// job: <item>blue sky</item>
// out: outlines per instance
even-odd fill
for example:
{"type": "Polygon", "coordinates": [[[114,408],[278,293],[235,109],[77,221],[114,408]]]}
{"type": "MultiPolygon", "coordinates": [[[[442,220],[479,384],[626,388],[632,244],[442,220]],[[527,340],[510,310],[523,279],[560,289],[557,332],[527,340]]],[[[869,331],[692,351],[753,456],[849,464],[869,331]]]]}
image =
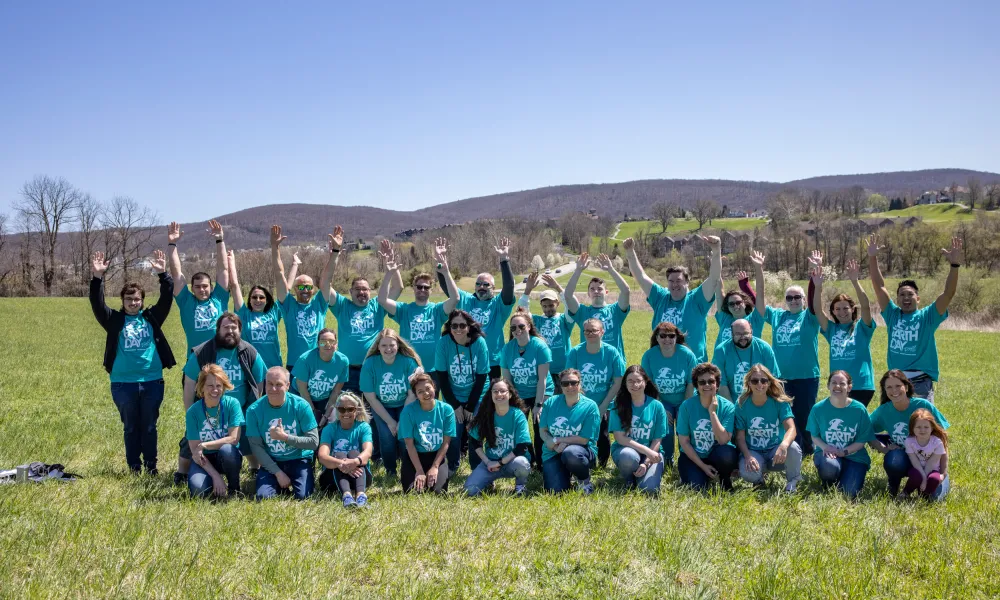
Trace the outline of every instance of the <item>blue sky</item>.
{"type": "Polygon", "coordinates": [[[551,185],[658,178],[715,178],[784,181],[818,175],[946,167],[1000,171],[1000,45],[995,42],[1000,3],[992,2],[799,2],[628,3],[585,2],[503,3],[293,3],[235,2],[111,3],[5,2],[0,6],[0,211],[8,212],[23,183],[38,173],[62,176],[100,199],[126,194],[158,210],[162,220],[196,221],[256,205],[284,202],[372,205],[406,210],[469,197],[551,185]]]}

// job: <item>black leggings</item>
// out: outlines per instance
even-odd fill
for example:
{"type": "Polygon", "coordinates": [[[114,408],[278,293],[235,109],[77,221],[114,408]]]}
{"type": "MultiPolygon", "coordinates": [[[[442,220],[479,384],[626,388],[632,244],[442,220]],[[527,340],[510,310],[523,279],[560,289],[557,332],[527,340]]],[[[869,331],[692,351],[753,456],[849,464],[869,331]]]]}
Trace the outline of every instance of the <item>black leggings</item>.
{"type": "Polygon", "coordinates": [[[530,460],[536,469],[541,470],[542,466],[542,450],[543,442],[540,433],[538,424],[534,419],[532,412],[536,403],[536,397],[524,398],[523,401],[528,409],[526,413],[526,417],[532,426],[533,440],[533,455],[530,460]]]}
{"type": "Polygon", "coordinates": [[[365,492],[368,485],[372,484],[372,474],[369,468],[364,468],[364,474],[356,478],[350,476],[337,469],[327,469],[323,470],[319,477],[318,482],[321,491],[328,493],[332,493],[336,488],[343,494],[347,494],[353,492],[360,494],[365,492]]]}
{"type": "Polygon", "coordinates": [[[875,390],[853,390],[848,394],[850,398],[860,401],[867,408],[872,399],[875,393],[875,390]]]}

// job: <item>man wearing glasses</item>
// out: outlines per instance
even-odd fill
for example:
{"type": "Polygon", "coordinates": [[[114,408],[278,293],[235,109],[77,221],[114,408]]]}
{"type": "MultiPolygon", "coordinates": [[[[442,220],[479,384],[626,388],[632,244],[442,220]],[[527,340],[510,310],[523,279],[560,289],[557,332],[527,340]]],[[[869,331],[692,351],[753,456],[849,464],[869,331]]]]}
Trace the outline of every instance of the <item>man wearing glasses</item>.
{"type": "Polygon", "coordinates": [[[744,391],[744,378],[754,364],[762,364],[777,378],[782,377],[776,361],[773,350],[767,342],[753,335],[751,323],[745,319],[737,319],[731,324],[732,339],[716,347],[712,362],[721,372],[722,384],[719,389],[719,395],[735,402],[744,391]]]}

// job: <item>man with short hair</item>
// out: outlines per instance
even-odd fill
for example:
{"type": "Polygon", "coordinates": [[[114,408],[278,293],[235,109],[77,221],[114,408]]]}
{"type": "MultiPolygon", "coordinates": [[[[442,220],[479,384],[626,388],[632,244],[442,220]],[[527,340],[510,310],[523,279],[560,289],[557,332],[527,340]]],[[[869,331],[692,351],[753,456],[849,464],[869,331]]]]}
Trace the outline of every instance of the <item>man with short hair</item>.
{"type": "Polygon", "coordinates": [[[192,276],[189,290],[182,268],[177,246],[184,233],[177,222],[171,222],[168,228],[169,263],[173,285],[173,292],[186,338],[188,351],[210,339],[215,335],[216,323],[220,315],[227,310],[230,301],[228,263],[223,228],[217,220],[210,220],[208,233],[215,239],[216,249],[216,282],[213,288],[211,277],[206,272],[197,272],[192,276]]]}
{"type": "MultiPolygon", "coordinates": [[[[571,335],[575,322],[573,317],[567,313],[559,313],[560,299],[565,290],[551,274],[543,274],[540,279],[550,288],[540,293],[541,315],[532,314],[532,319],[538,332],[545,340],[552,354],[552,361],[550,365],[549,374],[554,384],[555,394],[561,393],[559,375],[565,367],[567,352],[572,348],[571,335]]],[[[540,275],[534,271],[528,277],[523,294],[520,298],[518,304],[530,310],[530,294],[537,284],[540,275]]],[[[538,405],[539,412],[542,405],[538,405]]]]}
{"type": "MultiPolygon", "coordinates": [[[[234,312],[224,312],[217,321],[215,337],[193,348],[184,366],[185,380],[183,394],[184,411],[187,411],[195,401],[196,383],[202,367],[208,364],[217,364],[223,369],[234,388],[224,394],[237,400],[244,412],[260,396],[266,369],[264,362],[252,345],[241,338],[242,328],[242,321],[234,312]]],[[[191,451],[185,435],[181,440],[177,471],[174,478],[175,484],[185,483],[191,460],[191,451]]],[[[245,455],[249,455],[249,447],[241,438],[241,448],[245,455]]],[[[251,460],[251,469],[257,467],[251,460]]]]}
{"type": "Polygon", "coordinates": [[[635,241],[628,237],[623,243],[631,272],[646,295],[648,304],[653,308],[652,330],[661,322],[667,321],[675,325],[686,335],[689,346],[700,362],[707,362],[706,344],[706,323],[708,311],[712,305],[721,275],[721,239],[716,236],[698,236],[710,249],[710,271],[708,277],[694,290],[689,289],[689,270],[683,266],[673,266],[666,269],[667,287],[659,286],[645,272],[636,254],[635,241]]]}
{"type": "Polygon", "coordinates": [[[885,287],[885,282],[880,270],[877,256],[878,250],[883,249],[877,234],[872,234],[866,241],[871,281],[878,300],[888,333],[887,356],[888,369],[899,369],[909,378],[914,388],[914,396],[924,398],[933,403],[934,383],[940,378],[935,333],[940,324],[948,318],[948,308],[957,290],[959,270],[964,259],[962,238],[953,237],[951,249],[942,249],[942,256],[949,262],[950,266],[944,289],[932,306],[919,308],[920,297],[917,283],[912,280],[905,280],[898,283],[896,303],[891,300],[885,287]]]}
{"type": "Polygon", "coordinates": [[[603,322],[604,336],[602,341],[615,347],[624,359],[625,353],[622,331],[623,324],[630,311],[630,287],[614,266],[612,261],[608,255],[602,253],[596,261],[590,261],[588,252],[584,252],[579,257],[575,270],[568,281],[565,292],[567,311],[576,323],[580,323],[580,340],[582,344],[585,340],[582,324],[593,317],[603,322]],[[582,306],[575,298],[575,289],[583,271],[592,263],[596,264],[610,275],[620,289],[617,303],[609,305],[606,301],[608,291],[605,281],[598,277],[593,277],[588,286],[588,294],[591,304],[582,306]]]}
{"type": "Polygon", "coordinates": [[[760,363],[769,370],[774,377],[780,379],[781,375],[771,346],[764,340],[754,336],[750,322],[745,319],[736,319],[731,325],[731,338],[716,347],[712,363],[720,369],[722,383],[717,394],[735,403],[744,391],[744,378],[752,366],[760,363]]]}

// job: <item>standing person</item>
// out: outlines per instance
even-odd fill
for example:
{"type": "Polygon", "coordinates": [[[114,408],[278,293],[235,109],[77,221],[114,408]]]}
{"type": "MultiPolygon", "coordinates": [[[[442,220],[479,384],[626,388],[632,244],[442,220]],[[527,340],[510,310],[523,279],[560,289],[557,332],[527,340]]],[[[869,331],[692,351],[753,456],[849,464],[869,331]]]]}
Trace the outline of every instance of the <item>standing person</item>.
{"type": "Polygon", "coordinates": [[[449,468],[446,462],[449,445],[455,437],[456,429],[455,413],[447,403],[437,400],[437,392],[432,378],[423,372],[415,376],[410,383],[410,391],[418,399],[404,407],[399,419],[398,436],[405,443],[406,455],[401,462],[401,484],[404,492],[420,492],[433,489],[437,494],[448,490],[449,468]]]}
{"type": "MultiPolygon", "coordinates": [[[[216,364],[221,367],[234,387],[225,393],[238,401],[245,414],[247,407],[261,395],[266,369],[263,361],[252,345],[242,339],[242,322],[237,315],[231,312],[226,312],[221,315],[216,324],[216,336],[194,348],[189,355],[184,367],[184,373],[186,377],[183,393],[183,401],[186,412],[194,402],[196,397],[196,382],[203,367],[208,364],[216,364]]],[[[190,466],[190,450],[186,438],[181,439],[177,471],[174,476],[175,484],[180,484],[184,482],[190,466]]],[[[241,448],[248,456],[250,452],[249,442],[245,442],[241,448]]],[[[252,469],[257,467],[255,459],[248,459],[252,469]]]]}
{"type": "Polygon", "coordinates": [[[934,499],[936,491],[946,476],[948,437],[931,412],[924,409],[918,409],[910,417],[910,434],[905,441],[906,453],[911,463],[908,473],[908,481],[903,491],[899,493],[899,498],[905,498],[919,489],[920,495],[927,499],[934,499]]]}
{"type": "Polygon", "coordinates": [[[553,394],[554,388],[549,373],[551,362],[551,352],[535,328],[529,312],[525,309],[519,307],[510,320],[510,339],[502,350],[501,365],[503,378],[514,386],[519,397],[523,399],[522,404],[532,411],[535,429],[534,462],[541,469],[541,440],[538,430],[538,417],[546,399],[553,394]]]}
{"type": "Polygon", "coordinates": [[[620,388],[626,365],[622,356],[614,346],[602,341],[604,332],[602,320],[591,318],[582,324],[585,341],[572,349],[567,356],[566,368],[578,369],[582,383],[582,393],[599,403],[600,429],[596,441],[598,462],[602,469],[606,467],[610,454],[608,410],[612,401],[616,396],[620,388]]]}
{"type": "Polygon", "coordinates": [[[386,273],[379,287],[377,300],[387,314],[399,324],[400,337],[416,351],[423,365],[429,369],[433,367],[437,345],[442,327],[448,316],[457,304],[459,295],[447,261],[447,239],[438,237],[435,244],[435,257],[438,263],[437,270],[438,274],[445,279],[449,291],[447,299],[443,302],[428,302],[435,279],[430,273],[419,273],[413,278],[414,302],[397,302],[390,294],[391,281],[401,280],[398,263],[394,260],[392,245],[385,241],[388,260],[385,261],[386,273]]]}
{"type": "Polygon", "coordinates": [[[159,296],[155,305],[148,308],[143,307],[145,291],[137,282],[126,282],[120,290],[121,310],[112,310],[105,303],[104,276],[110,264],[103,252],[95,252],[91,260],[92,274],[89,291],[90,304],[98,323],[106,332],[103,366],[110,376],[110,387],[112,399],[118,410],[123,427],[126,463],[131,473],[139,474],[144,464],[147,474],[157,475],[157,422],[164,393],[163,368],[173,368],[175,360],[162,328],[173,303],[173,280],[165,271],[165,254],[157,249],[150,261],[159,278],[159,296]]]}
{"type": "Polygon", "coordinates": [[[382,463],[390,477],[395,477],[397,456],[402,454],[402,445],[397,441],[398,423],[405,404],[411,403],[415,398],[410,387],[410,382],[415,375],[423,372],[419,358],[413,348],[399,337],[395,330],[385,328],[378,334],[364,361],[360,378],[360,389],[374,413],[382,463]]]}
{"type": "Polygon", "coordinates": [[[690,274],[685,266],[673,266],[666,269],[667,287],[665,288],[655,283],[645,272],[636,254],[634,240],[628,238],[623,243],[631,272],[640,285],[653,311],[652,328],[665,321],[675,324],[687,337],[689,345],[700,362],[707,361],[706,342],[706,321],[708,312],[714,299],[721,274],[721,239],[716,236],[698,236],[710,249],[710,273],[703,283],[693,290],[689,289],[690,274]]]}
{"type": "Polygon", "coordinates": [[[615,439],[611,452],[613,460],[628,489],[636,486],[645,494],[654,495],[658,493],[663,474],[664,462],[660,447],[667,430],[667,414],[662,403],[656,400],[658,393],[655,385],[641,366],[634,365],[625,370],[625,385],[617,395],[614,408],[611,412],[609,428],[615,439]]]}
{"type": "Polygon", "coordinates": [[[859,269],[857,261],[851,260],[846,264],[846,272],[852,283],[858,298],[857,302],[846,294],[839,294],[830,301],[830,318],[821,307],[823,278],[822,269],[817,265],[811,274],[810,305],[808,309],[816,315],[822,335],[828,340],[830,348],[830,371],[843,370],[851,375],[854,385],[851,392],[851,398],[859,401],[867,407],[874,394],[874,384],[873,367],[870,349],[871,340],[877,326],[872,317],[869,298],[859,283],[859,269]]]}
{"type": "Polygon", "coordinates": [[[594,490],[590,475],[597,457],[595,439],[600,429],[600,410],[595,402],[581,393],[581,372],[569,366],[560,374],[562,394],[553,396],[546,401],[540,417],[540,434],[544,442],[542,453],[543,467],[543,486],[546,491],[561,492],[570,488],[571,477],[575,477],[583,493],[589,496],[594,490]]]}
{"type": "Polygon", "coordinates": [[[309,403],[319,426],[325,425],[327,410],[330,398],[338,398],[348,378],[349,359],[337,349],[338,343],[336,333],[331,329],[325,328],[319,331],[317,348],[305,351],[296,361],[292,374],[299,395],[309,403]]]}
{"type": "Polygon", "coordinates": [[[266,373],[266,395],[253,403],[246,413],[247,433],[251,448],[261,467],[256,473],[255,494],[257,499],[271,498],[280,493],[292,493],[297,500],[302,500],[311,495],[314,485],[312,468],[313,456],[319,441],[319,433],[310,405],[302,398],[289,392],[289,375],[284,367],[272,367],[266,373]]]}
{"type": "Polygon", "coordinates": [[[219,497],[241,494],[239,476],[242,465],[242,455],[238,448],[244,417],[238,400],[224,394],[234,388],[224,370],[216,364],[208,364],[201,369],[196,384],[196,396],[202,399],[193,404],[185,413],[186,433],[192,460],[188,486],[192,497],[200,498],[213,494],[219,497]]]}
{"type": "MultiPolygon", "coordinates": [[[[270,237],[271,262],[276,289],[276,295],[285,323],[287,350],[287,369],[292,372],[299,357],[308,351],[315,349],[319,331],[325,327],[325,315],[328,308],[327,291],[329,287],[335,265],[334,258],[340,250],[339,243],[334,250],[333,235],[329,244],[330,255],[317,288],[312,277],[304,274],[293,277],[290,283],[285,281],[284,270],[279,250],[280,244],[288,237],[283,235],[280,225],[272,225],[270,237]]],[[[339,234],[342,241],[342,231],[338,226],[334,231],[334,235],[339,234]]]]}
{"type": "Polygon", "coordinates": [[[693,352],[685,345],[686,337],[673,323],[661,322],[654,330],[650,340],[650,348],[642,356],[641,365],[645,373],[651,378],[658,391],[658,400],[663,404],[667,417],[667,427],[660,448],[664,458],[664,468],[672,466],[675,449],[675,431],[677,413],[681,403],[692,395],[694,390],[691,380],[691,374],[698,362],[693,352]]]}
{"type": "MultiPolygon", "coordinates": [[[[899,492],[902,479],[907,476],[911,464],[906,454],[905,441],[910,434],[909,421],[913,413],[918,410],[927,410],[933,415],[939,427],[946,429],[950,426],[947,420],[934,405],[925,399],[914,397],[914,386],[902,370],[892,369],[883,374],[879,384],[881,397],[881,403],[870,416],[873,432],[876,438],[869,444],[883,455],[883,467],[887,477],[888,489],[891,496],[896,496],[899,492]]],[[[937,491],[939,499],[946,495],[951,483],[945,478],[937,491]]]]}
{"type": "Polygon", "coordinates": [[[816,404],[809,415],[808,426],[815,442],[813,460],[824,486],[837,485],[851,499],[856,498],[863,486],[866,475],[870,467],[870,459],[865,445],[875,439],[867,411],[862,403],[849,397],[852,385],[851,376],[844,371],[834,371],[828,378],[829,397],[816,404]]]}
{"type": "MultiPolygon", "coordinates": [[[[785,295],[785,308],[766,307],[765,318],[772,328],[772,346],[781,378],[785,380],[785,391],[793,400],[792,407],[797,434],[796,441],[806,455],[813,453],[811,434],[807,427],[810,411],[815,403],[818,392],[820,372],[818,354],[819,321],[812,312],[805,310],[805,293],[801,286],[794,285],[787,288],[785,295]]],[[[815,266],[820,266],[822,254],[814,251],[809,261],[815,266]]]]}
{"type": "Polygon", "coordinates": [[[777,377],[783,376],[776,361],[774,352],[769,344],[764,340],[754,336],[751,324],[746,319],[739,319],[732,322],[730,340],[716,347],[712,362],[721,370],[723,383],[718,393],[727,398],[739,398],[745,391],[744,384],[746,375],[754,365],[761,364],[777,377]]]}
{"type": "Polygon", "coordinates": [[[278,325],[282,318],[282,309],[274,300],[269,290],[265,286],[255,285],[249,289],[249,303],[245,303],[238,277],[235,254],[230,249],[228,252],[230,292],[233,299],[233,309],[243,322],[248,330],[248,340],[258,352],[267,368],[284,365],[282,358],[278,330],[278,325]]]}
{"type": "MultiPolygon", "coordinates": [[[[476,411],[486,385],[487,376],[490,371],[490,356],[486,341],[483,336],[480,324],[465,310],[456,309],[449,314],[437,346],[434,367],[434,377],[445,401],[453,409],[455,424],[454,443],[448,446],[448,472],[456,473],[461,459],[461,440],[466,434],[466,429],[476,411]]],[[[469,457],[471,469],[478,466],[478,456],[473,453],[469,457]]]]}
{"type": "Polygon", "coordinates": [[[622,331],[623,324],[630,311],[630,287],[614,266],[610,258],[605,254],[601,254],[597,261],[591,261],[587,252],[583,252],[577,260],[576,268],[567,283],[565,294],[567,310],[574,321],[581,324],[580,341],[584,342],[582,324],[593,317],[602,322],[604,330],[604,341],[617,349],[624,359],[625,353],[622,331]],[[575,299],[575,292],[578,281],[583,272],[592,262],[608,273],[620,289],[617,304],[606,304],[608,291],[605,281],[598,277],[591,278],[588,287],[588,294],[591,304],[587,305],[581,304],[575,299]]]}
{"type": "MultiPolygon", "coordinates": [[[[724,296],[716,295],[717,299],[716,311],[714,317],[719,327],[719,331],[715,345],[717,347],[731,340],[731,325],[735,320],[744,319],[750,323],[754,337],[759,338],[763,335],[765,308],[765,280],[763,270],[765,255],[758,251],[751,251],[750,257],[755,267],[755,277],[756,293],[749,289],[747,272],[741,271],[737,273],[738,284],[740,289],[727,292],[724,296]]],[[[721,284],[716,288],[721,291],[723,289],[721,284]]]]}
{"type": "Polygon", "coordinates": [[[782,383],[763,364],[754,364],[745,376],[746,382],[738,402],[736,412],[736,433],[737,445],[742,455],[739,464],[740,477],[754,485],[763,485],[765,473],[772,471],[784,471],[786,480],[785,493],[794,493],[801,478],[802,450],[795,441],[796,434],[791,407],[792,399],[785,394],[782,383]]]}
{"type": "Polygon", "coordinates": [[[349,392],[339,395],[336,401],[336,412],[338,416],[323,428],[320,437],[317,459],[323,468],[318,479],[320,491],[328,493],[336,489],[342,494],[344,508],[358,507],[363,509],[368,503],[366,491],[372,480],[370,460],[373,449],[372,432],[369,422],[369,416],[360,398],[349,392]]]}
{"type": "Polygon", "coordinates": [[[181,321],[187,342],[187,352],[191,351],[194,347],[209,340],[214,336],[217,320],[228,308],[230,297],[228,290],[229,285],[228,264],[223,228],[217,220],[210,220],[208,231],[216,242],[216,281],[214,288],[210,275],[204,272],[197,272],[192,276],[189,290],[183,273],[176,243],[182,238],[183,232],[177,222],[171,222],[168,228],[169,263],[173,284],[173,295],[176,300],[181,321]]]}
{"type": "Polygon", "coordinates": [[[709,363],[700,363],[692,372],[692,381],[698,392],[680,406],[677,419],[677,433],[681,452],[678,462],[678,471],[681,483],[699,490],[705,489],[714,481],[719,481],[723,490],[733,490],[731,476],[738,466],[738,452],[732,443],[734,431],[736,407],[732,402],[717,394],[721,380],[721,372],[716,366],[709,363]]]}
{"type": "Polygon", "coordinates": [[[867,241],[870,276],[888,333],[887,361],[889,369],[898,369],[904,372],[913,384],[916,395],[934,403],[934,384],[939,378],[938,357],[935,336],[936,330],[948,316],[948,308],[957,290],[959,270],[964,259],[962,238],[953,238],[951,249],[942,249],[943,257],[949,262],[951,267],[946,280],[944,290],[931,307],[919,308],[920,299],[916,282],[912,280],[902,280],[897,287],[896,303],[891,300],[885,287],[885,282],[880,270],[877,257],[878,250],[886,248],[879,245],[879,237],[873,234],[867,241]]]}
{"type": "MultiPolygon", "coordinates": [[[[574,318],[568,313],[559,313],[560,299],[564,294],[564,289],[551,274],[543,274],[540,279],[551,289],[543,291],[540,296],[541,315],[532,315],[532,321],[552,353],[552,360],[550,364],[549,375],[553,383],[555,393],[562,393],[558,386],[558,376],[565,367],[566,354],[571,347],[571,335],[574,325],[574,318]]],[[[528,276],[524,292],[518,301],[518,305],[526,309],[530,309],[530,294],[537,284],[539,276],[535,271],[528,276]]]]}
{"type": "Polygon", "coordinates": [[[481,407],[474,417],[469,432],[473,449],[482,460],[465,481],[464,489],[469,496],[475,496],[491,486],[498,478],[515,478],[514,494],[521,497],[525,492],[531,467],[528,457],[531,452],[531,439],[525,414],[527,408],[518,396],[517,388],[504,379],[494,379],[484,398],[481,407]]]}

